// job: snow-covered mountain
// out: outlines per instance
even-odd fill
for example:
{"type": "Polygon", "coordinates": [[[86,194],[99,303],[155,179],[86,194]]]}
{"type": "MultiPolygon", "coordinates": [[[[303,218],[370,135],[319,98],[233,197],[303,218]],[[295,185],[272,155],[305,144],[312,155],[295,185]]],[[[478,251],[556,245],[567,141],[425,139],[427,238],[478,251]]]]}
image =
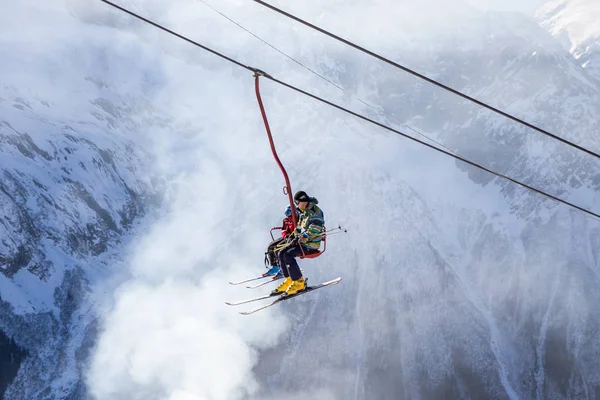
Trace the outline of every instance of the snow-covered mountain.
{"type": "Polygon", "coordinates": [[[558,0],[549,2],[538,11],[537,17],[543,26],[562,43],[565,48],[577,59],[581,66],[595,78],[600,80],[600,27],[598,23],[600,19],[600,7],[595,0],[558,0]]]}
{"type": "Polygon", "coordinates": [[[0,52],[2,83],[0,87],[0,145],[2,162],[0,166],[0,330],[10,338],[12,347],[1,357],[0,364],[12,366],[2,371],[1,394],[10,382],[5,398],[39,399],[71,396],[84,392],[81,376],[86,356],[97,335],[97,315],[90,297],[92,289],[121,270],[124,248],[130,240],[130,234],[141,218],[158,205],[157,182],[151,180],[149,170],[154,157],[136,142],[136,133],[147,119],[138,112],[144,102],[143,95],[121,96],[127,87],[113,80],[115,69],[123,66],[128,59],[114,51],[111,55],[96,53],[93,48],[68,44],[57,30],[43,38],[31,31],[18,35],[11,34],[9,29],[25,19],[45,14],[51,20],[64,13],[64,8],[49,3],[43,8],[28,2],[3,14],[0,52]],[[107,70],[99,66],[103,61],[111,66],[107,70]]]}
{"type": "MultiPolygon", "coordinates": [[[[0,16],[0,103],[0,230],[0,389],[6,399],[388,399],[483,398],[600,399],[599,223],[583,214],[530,193],[264,81],[261,89],[279,151],[295,186],[319,198],[329,227],[342,223],[350,233],[331,237],[325,256],[301,263],[310,283],[342,276],[343,284],[301,297],[245,319],[222,301],[251,295],[248,289],[228,286],[227,281],[259,273],[269,228],[279,221],[287,199],[279,194],[282,180],[269,152],[250,75],[117,13],[103,4],[56,0],[43,4],[25,0],[0,16]],[[24,21],[37,29],[12,35],[24,21]]],[[[388,0],[312,2],[285,4],[291,10],[433,77],[595,151],[600,151],[600,85],[593,75],[593,52],[565,47],[558,30],[571,32],[591,24],[568,9],[595,4],[574,0],[548,3],[538,15],[542,24],[518,14],[479,11],[470,7],[427,0],[425,6],[388,0]],[[377,23],[382,29],[363,33],[343,22],[359,12],[366,27],[377,23]]],[[[464,156],[599,212],[600,162],[476,107],[245,2],[211,2],[232,17],[345,88],[343,94],[194,1],[173,5],[149,1],[123,4],[247,63],[417,135],[411,127],[464,156]]]]}
{"type": "Polygon", "coordinates": [[[75,352],[83,352],[96,318],[90,311],[89,296],[90,283],[107,276],[117,264],[118,252],[136,220],[147,213],[153,202],[153,190],[141,168],[146,162],[148,155],[128,141],[113,140],[105,142],[101,136],[83,128],[76,130],[58,120],[48,123],[36,112],[36,107],[46,107],[9,97],[2,97],[7,104],[0,134],[3,158],[1,187],[2,207],[2,231],[0,291],[3,331],[24,333],[16,341],[28,351],[12,389],[27,386],[34,377],[45,383],[52,381],[69,392],[77,381],[75,352]]]}

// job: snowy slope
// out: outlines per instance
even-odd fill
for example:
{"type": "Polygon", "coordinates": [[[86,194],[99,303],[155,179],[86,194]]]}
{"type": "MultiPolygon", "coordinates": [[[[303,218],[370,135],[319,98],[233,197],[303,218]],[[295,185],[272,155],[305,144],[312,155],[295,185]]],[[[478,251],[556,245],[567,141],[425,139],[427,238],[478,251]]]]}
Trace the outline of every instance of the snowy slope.
{"type": "Polygon", "coordinates": [[[0,36],[0,74],[3,78],[0,87],[0,238],[0,328],[28,353],[13,384],[8,390],[5,398],[57,398],[59,392],[65,398],[81,380],[82,357],[96,329],[90,294],[93,286],[122,269],[122,249],[129,242],[128,235],[141,218],[157,205],[157,189],[148,174],[152,159],[148,151],[139,146],[133,133],[143,121],[135,107],[141,107],[144,100],[117,96],[119,90],[129,90],[103,71],[96,62],[104,57],[93,49],[67,44],[56,30],[42,37],[31,31],[17,36],[9,31],[24,18],[61,16],[61,9],[50,3],[43,9],[26,2],[3,15],[1,24],[7,28],[0,36]]]}
{"type": "MultiPolygon", "coordinates": [[[[32,355],[26,359],[12,390],[16,390],[42,371],[42,382],[54,381],[61,390],[72,387],[80,377],[74,355],[84,339],[84,334],[95,317],[89,313],[89,285],[119,266],[115,253],[127,240],[125,236],[137,220],[146,213],[151,204],[152,188],[139,170],[147,161],[147,155],[130,143],[117,140],[105,145],[102,139],[89,132],[76,131],[55,119],[53,124],[46,123],[34,109],[21,110],[12,106],[18,103],[9,96],[4,97],[3,126],[0,130],[3,160],[1,188],[3,206],[0,289],[2,310],[13,314],[12,318],[2,320],[2,328],[32,355]],[[65,353],[65,358],[50,356],[58,352],[65,353]],[[39,330],[37,324],[43,324],[47,329],[39,330]],[[31,369],[31,375],[23,372],[31,369]]],[[[41,388],[30,385],[22,394],[28,397],[42,398],[35,392],[41,388]]]]}

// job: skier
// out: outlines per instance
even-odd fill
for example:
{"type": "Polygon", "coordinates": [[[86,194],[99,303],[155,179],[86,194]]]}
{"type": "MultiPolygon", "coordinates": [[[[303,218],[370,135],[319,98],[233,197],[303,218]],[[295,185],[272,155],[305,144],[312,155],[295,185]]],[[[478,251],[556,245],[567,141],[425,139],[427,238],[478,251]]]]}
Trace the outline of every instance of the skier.
{"type": "Polygon", "coordinates": [[[318,202],[316,198],[308,196],[305,191],[298,191],[294,196],[294,201],[300,211],[298,224],[294,232],[288,236],[289,245],[285,248],[279,251],[278,258],[282,273],[286,278],[282,284],[272,292],[273,295],[280,294],[292,295],[306,289],[306,282],[298,265],[295,258],[304,254],[318,253],[324,230],[324,216],[322,210],[317,206],[318,202]]]}
{"type": "MultiPolygon", "coordinates": [[[[294,224],[292,216],[292,211],[290,206],[287,206],[285,212],[285,218],[283,219],[281,237],[275,240],[268,245],[267,251],[265,254],[265,262],[268,266],[269,269],[266,273],[266,275],[274,275],[276,279],[284,276],[281,270],[278,265],[277,259],[277,255],[275,253],[275,247],[282,243],[288,236],[293,233],[294,229],[294,224]]],[[[297,209],[295,210],[297,218],[299,214],[297,209]]]]}

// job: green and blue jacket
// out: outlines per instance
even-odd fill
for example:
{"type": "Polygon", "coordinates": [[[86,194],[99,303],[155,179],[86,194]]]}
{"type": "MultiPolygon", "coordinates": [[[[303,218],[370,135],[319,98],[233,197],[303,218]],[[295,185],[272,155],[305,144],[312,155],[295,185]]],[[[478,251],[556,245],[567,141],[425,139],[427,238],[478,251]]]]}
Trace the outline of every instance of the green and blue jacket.
{"type": "Polygon", "coordinates": [[[312,198],[305,210],[300,212],[299,218],[295,234],[303,237],[307,239],[303,244],[304,247],[315,250],[319,250],[323,232],[325,232],[325,225],[324,216],[322,210],[317,206],[318,200],[314,198],[312,198]]]}

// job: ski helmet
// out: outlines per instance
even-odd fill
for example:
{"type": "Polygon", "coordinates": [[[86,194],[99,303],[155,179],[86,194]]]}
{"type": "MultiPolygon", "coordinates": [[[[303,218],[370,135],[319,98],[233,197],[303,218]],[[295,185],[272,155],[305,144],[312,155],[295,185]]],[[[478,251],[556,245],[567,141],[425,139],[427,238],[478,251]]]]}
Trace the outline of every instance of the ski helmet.
{"type": "Polygon", "coordinates": [[[310,197],[303,191],[298,191],[294,196],[294,201],[297,203],[302,202],[306,202],[310,201],[310,197]]]}

